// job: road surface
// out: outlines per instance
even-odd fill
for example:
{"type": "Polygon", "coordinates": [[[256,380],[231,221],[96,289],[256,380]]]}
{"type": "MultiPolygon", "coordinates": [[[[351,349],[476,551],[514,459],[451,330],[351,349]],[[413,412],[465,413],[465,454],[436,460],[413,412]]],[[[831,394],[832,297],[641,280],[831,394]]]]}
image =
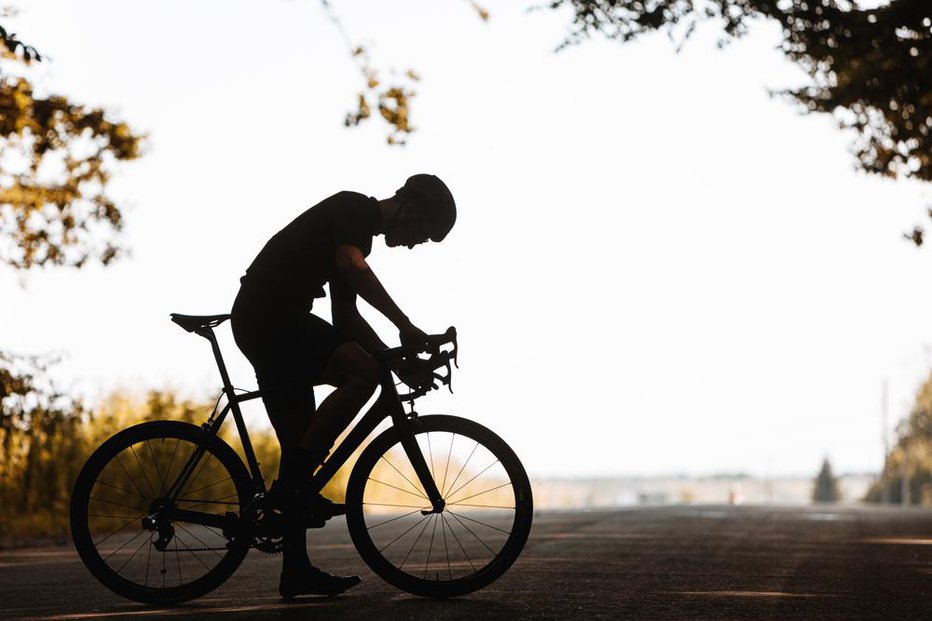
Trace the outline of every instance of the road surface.
{"type": "Polygon", "coordinates": [[[527,549],[507,575],[480,593],[447,601],[433,601],[403,594],[373,575],[359,559],[339,518],[322,531],[311,531],[313,559],[331,572],[360,573],[364,583],[339,599],[306,598],[284,604],[276,594],[279,557],[252,552],[234,576],[213,594],[182,606],[154,608],[123,600],[96,583],[69,548],[0,551],[0,619],[140,619],[157,618],[246,619],[289,618],[390,620],[395,619],[686,619],[884,619],[932,619],[932,511],[826,506],[790,508],[706,506],[667,506],[584,512],[545,512],[537,515],[527,549]]]}

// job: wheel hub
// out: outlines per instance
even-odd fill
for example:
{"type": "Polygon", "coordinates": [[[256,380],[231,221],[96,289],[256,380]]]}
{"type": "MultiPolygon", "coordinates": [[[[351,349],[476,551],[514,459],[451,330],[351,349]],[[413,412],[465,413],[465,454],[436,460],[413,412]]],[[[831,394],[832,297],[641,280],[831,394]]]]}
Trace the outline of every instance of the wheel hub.
{"type": "Polygon", "coordinates": [[[430,510],[422,510],[421,513],[424,517],[431,514],[439,514],[443,512],[445,508],[445,499],[440,499],[435,503],[433,504],[433,508],[430,510]]]}

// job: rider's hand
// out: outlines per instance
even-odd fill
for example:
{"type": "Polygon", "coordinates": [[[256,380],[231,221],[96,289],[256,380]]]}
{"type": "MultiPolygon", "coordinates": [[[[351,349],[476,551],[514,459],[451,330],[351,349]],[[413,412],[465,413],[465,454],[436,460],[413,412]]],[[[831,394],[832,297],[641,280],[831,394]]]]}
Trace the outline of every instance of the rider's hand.
{"type": "Polygon", "coordinates": [[[419,350],[423,349],[426,344],[428,339],[427,334],[409,321],[408,323],[401,326],[399,334],[402,345],[412,347],[419,350]]]}

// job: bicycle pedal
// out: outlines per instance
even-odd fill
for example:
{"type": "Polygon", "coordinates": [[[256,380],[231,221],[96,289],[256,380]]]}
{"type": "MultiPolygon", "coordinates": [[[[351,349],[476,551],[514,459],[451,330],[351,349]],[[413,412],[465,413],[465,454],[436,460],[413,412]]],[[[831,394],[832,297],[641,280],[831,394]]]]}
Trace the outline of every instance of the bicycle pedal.
{"type": "Polygon", "coordinates": [[[326,524],[329,518],[315,515],[306,516],[305,521],[305,528],[310,529],[323,528],[326,524]]]}

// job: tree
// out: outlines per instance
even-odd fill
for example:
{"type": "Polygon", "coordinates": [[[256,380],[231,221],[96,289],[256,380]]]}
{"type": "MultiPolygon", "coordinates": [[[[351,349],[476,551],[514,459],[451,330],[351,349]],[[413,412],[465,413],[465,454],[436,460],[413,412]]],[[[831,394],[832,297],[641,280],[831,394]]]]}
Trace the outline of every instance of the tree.
{"type": "Polygon", "coordinates": [[[834,113],[841,127],[858,133],[852,149],[860,167],[867,172],[893,177],[913,177],[926,181],[932,180],[932,20],[927,0],[894,0],[883,6],[862,10],[855,0],[553,0],[549,8],[569,7],[574,12],[569,34],[563,46],[577,44],[596,34],[625,42],[661,29],[682,43],[703,22],[719,23],[723,32],[722,44],[745,35],[754,19],[774,20],[782,29],[781,52],[810,75],[810,84],[780,93],[801,105],[803,112],[834,113]]]}
{"type": "Polygon", "coordinates": [[[907,418],[898,425],[896,443],[886,456],[883,470],[879,479],[868,492],[864,500],[871,502],[880,502],[883,497],[883,489],[888,491],[890,501],[899,504],[932,504],[932,374],[931,374],[917,392],[914,404],[907,418]]]}
{"type": "Polygon", "coordinates": [[[813,502],[828,502],[832,503],[841,500],[841,495],[837,478],[834,475],[828,458],[824,458],[820,471],[814,481],[812,496],[813,502]]]}
{"type": "Polygon", "coordinates": [[[46,94],[26,77],[28,66],[43,59],[40,53],[0,26],[0,56],[4,61],[0,75],[0,261],[17,270],[46,265],[65,265],[80,267],[89,259],[97,259],[106,265],[119,255],[120,247],[116,237],[122,227],[122,210],[107,194],[107,185],[116,163],[140,157],[142,137],[101,109],[79,105],[62,96],[46,94]]]}
{"type": "MultiPolygon", "coordinates": [[[[535,8],[569,9],[572,16],[567,36],[557,49],[580,44],[596,35],[626,43],[658,31],[666,32],[680,49],[700,24],[712,23],[722,27],[720,47],[747,34],[754,21],[771,20],[782,29],[781,52],[810,76],[810,84],[775,93],[799,104],[803,113],[833,113],[842,129],[854,130],[856,137],[851,149],[863,171],[890,177],[911,177],[932,182],[932,19],[927,0],[891,0],[883,6],[861,8],[856,0],[553,0],[535,8]]],[[[369,99],[361,92],[359,114],[347,118],[350,126],[369,116],[369,99]]],[[[320,0],[333,22],[345,33],[328,0],[320,0]]],[[[375,75],[366,56],[360,64],[367,79],[375,75]]],[[[470,1],[483,20],[489,19],[488,11],[470,1]]],[[[393,116],[382,109],[382,115],[391,125],[393,116]]],[[[354,54],[364,54],[363,48],[353,46],[354,54]]],[[[370,89],[377,87],[379,80],[369,80],[370,89]]],[[[409,100],[414,91],[402,89],[409,100]]],[[[407,99],[403,117],[407,124],[407,99]]]]}
{"type": "MultiPolygon", "coordinates": [[[[34,48],[0,25],[0,249],[0,263],[18,271],[48,265],[81,267],[91,258],[108,265],[120,253],[117,237],[122,224],[121,209],[107,194],[107,184],[115,163],[139,157],[142,138],[100,109],[81,106],[62,96],[46,94],[27,78],[28,66],[44,57],[34,48]]],[[[60,391],[51,380],[46,369],[55,361],[47,357],[17,355],[0,351],[0,505],[15,507],[26,516],[41,506],[61,515],[67,514],[67,493],[76,472],[56,465],[56,458],[74,466],[74,432],[87,414],[81,403],[60,391]]]]}

